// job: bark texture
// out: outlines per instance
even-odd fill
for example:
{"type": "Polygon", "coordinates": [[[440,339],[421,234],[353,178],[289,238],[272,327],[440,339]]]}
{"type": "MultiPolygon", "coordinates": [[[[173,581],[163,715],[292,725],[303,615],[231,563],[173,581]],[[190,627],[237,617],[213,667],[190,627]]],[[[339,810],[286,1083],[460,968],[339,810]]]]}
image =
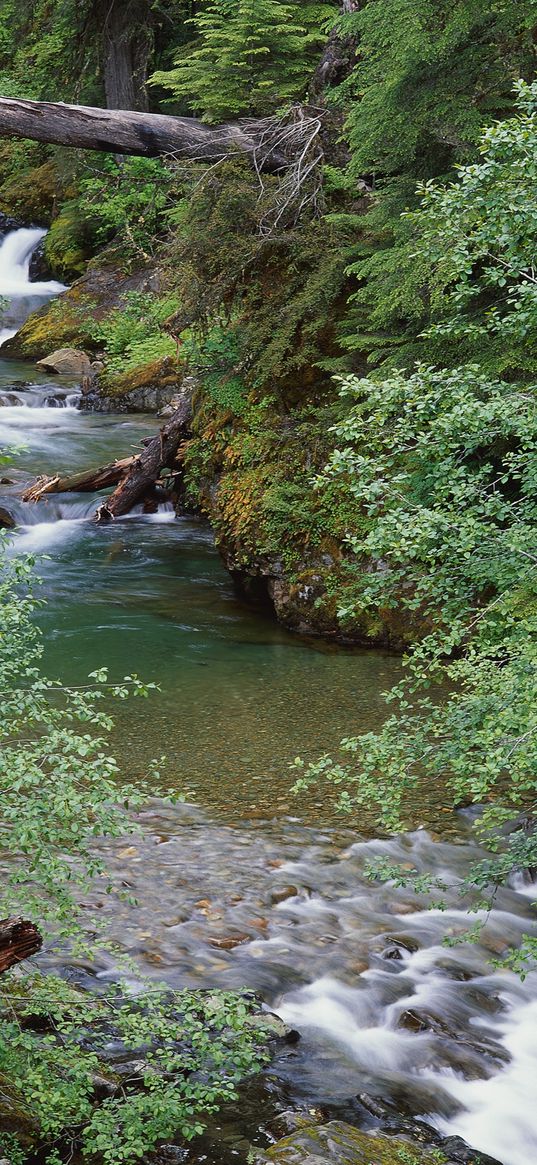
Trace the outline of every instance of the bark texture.
{"type": "Polygon", "coordinates": [[[263,137],[263,157],[257,160],[259,167],[272,171],[286,167],[287,161],[280,153],[267,149],[263,128],[256,136],[256,124],[249,122],[247,129],[238,123],[227,123],[216,127],[208,126],[194,118],[177,117],[126,110],[119,110],[0,97],[0,137],[14,137],[85,149],[118,154],[153,157],[167,155],[210,163],[234,154],[247,154],[253,159],[263,137]]]}
{"type": "Polygon", "coordinates": [[[152,35],[148,20],[148,3],[130,3],[127,12],[124,0],[99,0],[96,6],[96,15],[103,30],[102,58],[106,104],[109,109],[125,109],[146,112],[148,108],[146,83],[152,46],[152,35]]]}
{"type": "Polygon", "coordinates": [[[32,956],[38,952],[42,945],[42,937],[37,927],[33,923],[20,919],[12,919],[0,920],[0,975],[23,960],[32,956]]]}
{"type": "Polygon", "coordinates": [[[45,495],[67,492],[93,492],[110,487],[118,483],[136,459],[134,455],[121,460],[115,461],[106,465],[66,476],[40,476],[22,493],[22,500],[26,502],[35,502],[45,495]]]}
{"type": "Polygon", "coordinates": [[[177,463],[180,447],[187,435],[192,413],[191,397],[185,396],[170,419],[160,430],[156,437],[149,440],[141,454],[135,458],[114,492],[96,511],[95,517],[97,522],[105,522],[125,514],[151,494],[163,469],[168,468],[173,469],[177,463]]]}

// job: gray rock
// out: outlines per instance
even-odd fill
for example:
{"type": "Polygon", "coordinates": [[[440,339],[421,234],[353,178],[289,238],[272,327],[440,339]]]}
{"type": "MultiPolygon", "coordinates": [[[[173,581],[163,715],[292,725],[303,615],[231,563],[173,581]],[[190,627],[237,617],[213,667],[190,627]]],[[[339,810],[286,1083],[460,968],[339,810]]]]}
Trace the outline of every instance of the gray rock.
{"type": "Polygon", "coordinates": [[[49,372],[80,377],[89,375],[91,368],[91,359],[84,351],[72,348],[60,348],[37,362],[37,367],[49,372]]]}

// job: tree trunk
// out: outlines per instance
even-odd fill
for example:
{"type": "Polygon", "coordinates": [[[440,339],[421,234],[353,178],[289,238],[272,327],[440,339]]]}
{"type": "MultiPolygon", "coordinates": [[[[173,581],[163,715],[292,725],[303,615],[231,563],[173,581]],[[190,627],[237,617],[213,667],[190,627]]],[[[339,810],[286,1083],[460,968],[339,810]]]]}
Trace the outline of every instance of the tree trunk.
{"type": "Polygon", "coordinates": [[[27,502],[35,502],[45,495],[66,492],[94,492],[117,484],[125,474],[135,460],[136,456],[131,456],[103,466],[63,477],[58,475],[38,477],[22,494],[22,501],[27,502]]]}
{"type": "Polygon", "coordinates": [[[36,926],[31,922],[13,918],[0,921],[0,975],[21,961],[34,955],[42,948],[42,937],[36,926]]]}
{"type": "Polygon", "coordinates": [[[173,468],[176,461],[180,446],[186,436],[192,413],[191,399],[186,395],[170,419],[160,430],[156,437],[150,440],[140,455],[134,459],[132,464],[114,492],[96,511],[95,518],[97,522],[104,522],[128,513],[152,491],[164,467],[173,468]]]}
{"type": "MultiPolygon", "coordinates": [[[[255,123],[248,123],[247,129],[237,123],[228,123],[215,127],[208,126],[196,119],[124,110],[106,110],[101,108],[0,97],[0,137],[11,137],[35,140],[46,143],[119,154],[155,157],[165,155],[211,163],[234,154],[247,154],[253,159],[261,141],[262,128],[257,135],[255,123]]],[[[289,164],[282,154],[263,144],[263,156],[256,159],[259,167],[272,172],[289,164]]]]}
{"type": "Polygon", "coordinates": [[[123,109],[147,112],[148,106],[146,83],[152,44],[152,34],[148,24],[148,3],[129,5],[128,15],[125,10],[124,0],[105,0],[104,7],[101,0],[97,5],[96,15],[101,21],[103,39],[102,44],[103,76],[107,108],[112,109],[123,109]]]}

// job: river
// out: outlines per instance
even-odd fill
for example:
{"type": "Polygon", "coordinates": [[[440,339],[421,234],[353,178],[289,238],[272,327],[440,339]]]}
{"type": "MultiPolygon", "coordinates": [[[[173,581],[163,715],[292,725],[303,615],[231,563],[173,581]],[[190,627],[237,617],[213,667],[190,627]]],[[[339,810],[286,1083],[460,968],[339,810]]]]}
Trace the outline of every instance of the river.
{"type": "MultiPolygon", "coordinates": [[[[31,506],[20,501],[21,486],[37,473],[96,465],[125,454],[158,424],[152,417],[91,415],[77,411],[77,384],[6,360],[0,362],[0,447],[25,446],[7,471],[0,501],[17,519],[10,552],[48,555],[37,564],[48,603],[40,618],[46,641],[46,669],[70,682],[82,681],[92,669],[106,662],[115,678],[134,670],[161,686],[149,699],[118,706],[114,744],[127,778],[142,776],[151,757],[167,753],[163,784],[182,789],[189,803],[172,809],[156,799],[142,816],[143,838],[106,845],[106,860],[115,877],[132,887],[139,905],[113,905],[97,887],[86,903],[88,914],[107,915],[112,934],[145,972],[179,986],[249,986],[301,1033],[301,1041],[273,1064],[251,1111],[248,1104],[226,1128],[218,1161],[241,1161],[244,1136],[268,1137],[285,1108],[315,1108],[361,1123],[370,1119],[357,1097],[364,1092],[387,1099],[508,1165],[533,1165],[537,1157],[537,1109],[533,1096],[537,1065],[537,972],[521,980],[492,963],[525,933],[537,934],[533,903],[537,890],[519,879],[499,893],[478,943],[443,944],[471,926],[457,890],[476,853],[466,815],[447,812],[439,795],[419,795],[411,811],[422,827],[400,839],[375,838],[375,818],[340,822],[323,792],[293,799],[289,763],[298,752],[307,759],[336,747],[341,735],[380,724],[383,712],[382,692],[400,676],[400,661],[387,653],[345,650],[300,640],[241,603],[216,553],[208,527],[196,517],[177,517],[166,507],[153,516],[136,514],[102,528],[90,522],[97,499],[88,495],[51,497],[31,506]],[[449,885],[447,910],[430,909],[410,891],[372,883],[364,876],[365,861],[378,855],[441,874],[449,885]]],[[[6,332],[34,305],[59,291],[59,285],[29,283],[27,265],[34,240],[18,232],[0,247],[0,292],[11,300],[6,332]]],[[[117,975],[111,955],[90,966],[66,960],[63,970],[88,985],[117,975]]],[[[193,1147],[187,1161],[208,1160],[206,1149],[193,1147]]]]}

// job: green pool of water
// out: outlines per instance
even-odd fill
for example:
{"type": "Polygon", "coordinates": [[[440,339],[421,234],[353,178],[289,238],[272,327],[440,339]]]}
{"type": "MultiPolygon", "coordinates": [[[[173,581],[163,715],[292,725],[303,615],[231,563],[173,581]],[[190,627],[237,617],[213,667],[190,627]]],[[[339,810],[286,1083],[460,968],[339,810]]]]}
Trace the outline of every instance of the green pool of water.
{"type": "MultiPolygon", "coordinates": [[[[165,753],[169,761],[161,779],[212,810],[232,817],[286,815],[331,817],[330,801],[323,791],[299,800],[292,797],[290,763],[298,753],[308,760],[335,748],[343,735],[379,724],[384,712],[381,693],[401,675],[399,658],[378,652],[343,650],[288,635],[268,614],[251,610],[240,601],[214,547],[210,529],[200,520],[161,513],[155,518],[132,516],[103,528],[90,521],[97,500],[87,495],[53,496],[33,506],[20,503],[20,486],[35,474],[97,465],[129,452],[157,424],[153,418],[85,415],[75,410],[14,407],[0,409],[0,438],[3,444],[26,443],[11,472],[15,485],[4,488],[3,503],[14,511],[21,526],[14,542],[18,550],[49,556],[37,560],[48,604],[39,618],[46,638],[46,668],[69,683],[83,682],[89,672],[106,663],[115,679],[133,671],[159,684],[160,692],[116,707],[115,746],[128,777],[143,774],[152,758],[165,753]]],[[[10,365],[4,383],[17,371],[10,365]]]]}

